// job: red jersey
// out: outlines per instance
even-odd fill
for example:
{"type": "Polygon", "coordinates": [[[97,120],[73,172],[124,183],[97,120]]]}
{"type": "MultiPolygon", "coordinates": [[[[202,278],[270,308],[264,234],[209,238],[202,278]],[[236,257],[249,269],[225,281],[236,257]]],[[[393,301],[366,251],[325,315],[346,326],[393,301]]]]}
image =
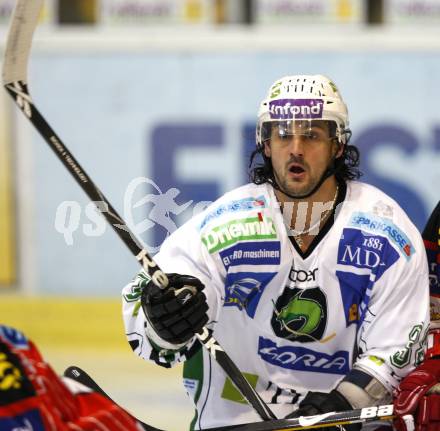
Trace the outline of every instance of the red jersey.
{"type": "Polygon", "coordinates": [[[439,202],[431,215],[422,234],[424,241],[427,253],[429,268],[430,287],[431,305],[431,322],[433,327],[440,327],[440,202],[439,202]]]}
{"type": "Polygon", "coordinates": [[[0,325],[0,430],[5,431],[93,431],[98,430],[107,431],[138,431],[143,429],[134,418],[110,400],[73,380],[58,377],[51,367],[44,360],[35,345],[20,332],[12,328],[0,325]]]}

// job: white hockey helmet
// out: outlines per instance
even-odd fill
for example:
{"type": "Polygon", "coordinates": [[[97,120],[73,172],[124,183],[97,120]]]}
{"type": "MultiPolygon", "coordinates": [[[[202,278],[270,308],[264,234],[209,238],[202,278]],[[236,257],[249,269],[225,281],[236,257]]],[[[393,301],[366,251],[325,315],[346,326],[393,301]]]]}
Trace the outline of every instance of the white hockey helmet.
{"type": "Polygon", "coordinates": [[[264,141],[269,137],[265,135],[265,126],[273,122],[309,121],[320,120],[333,121],[336,125],[336,138],[343,144],[347,143],[348,137],[351,133],[349,129],[348,110],[335,84],[328,77],[321,75],[293,75],[284,77],[274,82],[270,88],[267,97],[261,102],[258,115],[258,121],[256,131],[256,142],[258,148],[262,148],[264,141]]]}

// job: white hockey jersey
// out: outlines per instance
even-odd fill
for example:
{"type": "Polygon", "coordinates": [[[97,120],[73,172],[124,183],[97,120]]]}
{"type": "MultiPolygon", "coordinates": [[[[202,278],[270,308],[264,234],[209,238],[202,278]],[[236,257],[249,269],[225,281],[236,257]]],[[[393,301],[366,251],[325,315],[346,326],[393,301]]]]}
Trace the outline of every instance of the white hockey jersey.
{"type": "MultiPolygon", "coordinates": [[[[214,330],[214,336],[279,418],[290,414],[308,391],[328,392],[338,384],[355,363],[374,376],[390,390],[423,359],[429,319],[429,286],[426,254],[420,234],[397,203],[375,187],[359,182],[341,184],[335,218],[330,217],[305,254],[293,244],[271,185],[248,184],[226,194],[167,238],[155,259],[163,271],[197,276],[204,284],[209,307],[210,328],[214,330]]],[[[178,361],[185,361],[184,384],[195,405],[196,413],[191,428],[200,429],[256,421],[260,418],[245,402],[221,369],[195,339],[179,352],[159,351],[153,347],[145,334],[146,321],[138,299],[148,277],[142,272],[123,291],[124,315],[127,337],[134,351],[143,358],[168,367],[178,361]]]]}

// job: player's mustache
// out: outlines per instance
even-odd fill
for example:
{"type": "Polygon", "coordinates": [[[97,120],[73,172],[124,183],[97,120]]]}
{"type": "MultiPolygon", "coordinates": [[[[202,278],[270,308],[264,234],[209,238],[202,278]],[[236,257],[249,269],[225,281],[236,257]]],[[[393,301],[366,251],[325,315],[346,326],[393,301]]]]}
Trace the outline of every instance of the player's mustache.
{"type": "Polygon", "coordinates": [[[299,157],[294,155],[292,155],[286,163],[286,168],[289,169],[290,165],[293,164],[300,166],[302,169],[306,170],[308,167],[307,163],[304,161],[303,157],[299,157]]]}

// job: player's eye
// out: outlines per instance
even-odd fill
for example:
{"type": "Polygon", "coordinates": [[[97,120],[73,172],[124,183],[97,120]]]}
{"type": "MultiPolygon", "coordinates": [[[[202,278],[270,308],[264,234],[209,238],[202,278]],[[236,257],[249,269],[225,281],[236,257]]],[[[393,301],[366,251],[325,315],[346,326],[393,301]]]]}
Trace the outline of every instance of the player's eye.
{"type": "Polygon", "coordinates": [[[320,140],[325,139],[325,132],[321,130],[317,129],[315,130],[311,130],[308,134],[307,132],[306,139],[307,139],[311,141],[316,141],[320,140]]]}
{"type": "Polygon", "coordinates": [[[291,138],[292,136],[291,134],[285,133],[279,133],[278,135],[280,140],[287,140],[291,138]]]}

